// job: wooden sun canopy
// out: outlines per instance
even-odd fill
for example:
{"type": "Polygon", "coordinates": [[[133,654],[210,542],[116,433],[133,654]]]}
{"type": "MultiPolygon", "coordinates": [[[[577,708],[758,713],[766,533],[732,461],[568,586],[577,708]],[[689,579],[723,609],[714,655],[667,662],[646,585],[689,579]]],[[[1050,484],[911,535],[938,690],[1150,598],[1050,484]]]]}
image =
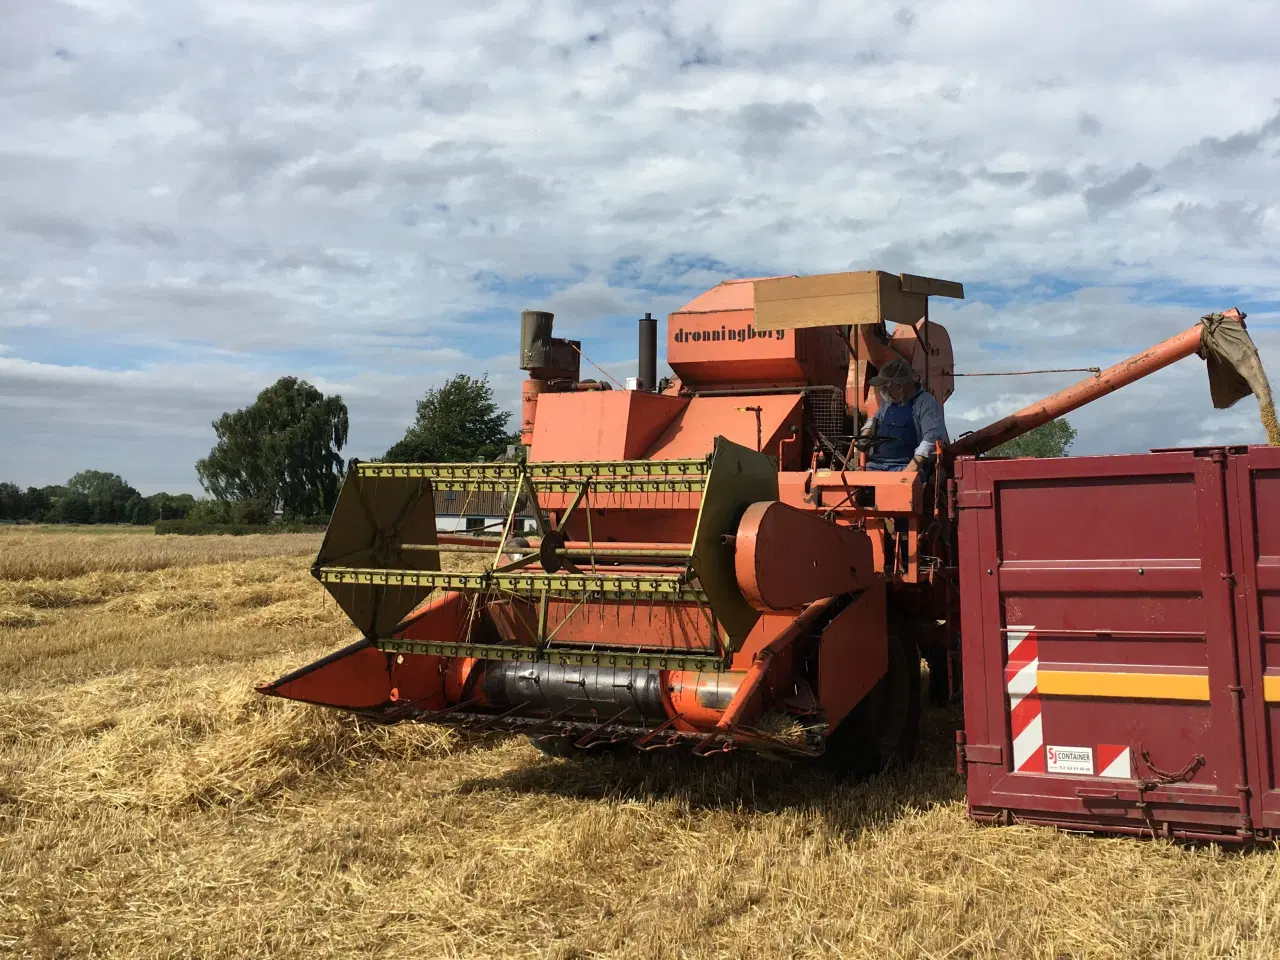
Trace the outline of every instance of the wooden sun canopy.
{"type": "Polygon", "coordinates": [[[927,316],[928,296],[939,296],[963,299],[964,293],[962,283],[907,274],[895,275],[880,271],[871,270],[799,277],[784,277],[754,281],[754,322],[757,329],[767,330],[827,326],[875,324],[886,321],[902,324],[914,324],[927,316]]]}

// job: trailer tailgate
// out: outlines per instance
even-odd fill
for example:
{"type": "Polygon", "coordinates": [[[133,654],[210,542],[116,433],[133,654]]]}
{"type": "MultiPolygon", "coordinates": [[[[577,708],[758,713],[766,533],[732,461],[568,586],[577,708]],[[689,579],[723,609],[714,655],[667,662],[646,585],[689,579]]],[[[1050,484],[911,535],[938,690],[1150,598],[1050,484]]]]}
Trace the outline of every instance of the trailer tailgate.
{"type": "Polygon", "coordinates": [[[962,460],[957,463],[965,726],[957,752],[967,780],[970,814],[981,820],[1033,822],[1100,831],[1241,840],[1280,823],[1280,558],[1280,449],[1243,447],[1167,451],[1138,455],[1054,459],[962,460]]]}

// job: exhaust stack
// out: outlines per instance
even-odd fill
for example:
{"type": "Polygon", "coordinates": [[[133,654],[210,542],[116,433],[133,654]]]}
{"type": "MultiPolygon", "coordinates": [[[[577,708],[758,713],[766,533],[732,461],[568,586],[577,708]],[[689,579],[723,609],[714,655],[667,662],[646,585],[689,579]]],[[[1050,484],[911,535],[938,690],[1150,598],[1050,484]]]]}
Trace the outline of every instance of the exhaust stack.
{"type": "Polygon", "coordinates": [[[554,313],[532,310],[526,310],[521,313],[521,368],[527,371],[539,368],[552,367],[556,365],[552,359],[554,313]]]}
{"type": "Polygon", "coordinates": [[[648,311],[639,321],[639,353],[638,375],[640,382],[639,389],[652,392],[657,390],[657,321],[648,311]]]}
{"type": "Polygon", "coordinates": [[[521,315],[520,368],[529,374],[522,387],[521,422],[521,443],[527,446],[531,444],[535,421],[537,399],[540,394],[559,385],[576,383],[580,374],[580,342],[556,338],[552,335],[554,316],[551,312],[526,310],[521,315]]]}

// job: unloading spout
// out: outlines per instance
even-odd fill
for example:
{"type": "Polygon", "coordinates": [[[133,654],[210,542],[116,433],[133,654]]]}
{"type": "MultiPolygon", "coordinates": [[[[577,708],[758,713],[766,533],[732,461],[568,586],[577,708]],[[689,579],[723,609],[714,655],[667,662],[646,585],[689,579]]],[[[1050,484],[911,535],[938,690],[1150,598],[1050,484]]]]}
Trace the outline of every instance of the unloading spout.
{"type": "Polygon", "coordinates": [[[1245,327],[1245,315],[1234,307],[1222,313],[1207,315],[1191,328],[1144,351],[961,438],[950,445],[949,452],[954,456],[983,454],[1050,421],[1195,353],[1206,359],[1214,406],[1220,409],[1228,407],[1250,392],[1257,397],[1270,445],[1280,445],[1280,431],[1277,427],[1270,388],[1259,355],[1245,327]]]}

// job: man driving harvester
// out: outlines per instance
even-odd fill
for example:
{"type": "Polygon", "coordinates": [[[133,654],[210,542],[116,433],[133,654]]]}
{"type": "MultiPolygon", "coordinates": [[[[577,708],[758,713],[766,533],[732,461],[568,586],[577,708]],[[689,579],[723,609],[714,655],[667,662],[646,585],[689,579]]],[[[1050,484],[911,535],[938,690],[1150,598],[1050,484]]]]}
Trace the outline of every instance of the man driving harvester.
{"type": "Polygon", "coordinates": [[[942,407],[934,397],[920,386],[909,363],[902,359],[892,359],[869,382],[881,390],[882,404],[860,431],[863,438],[875,437],[878,441],[871,445],[865,469],[873,471],[932,471],[938,441],[949,443],[942,407]]]}

